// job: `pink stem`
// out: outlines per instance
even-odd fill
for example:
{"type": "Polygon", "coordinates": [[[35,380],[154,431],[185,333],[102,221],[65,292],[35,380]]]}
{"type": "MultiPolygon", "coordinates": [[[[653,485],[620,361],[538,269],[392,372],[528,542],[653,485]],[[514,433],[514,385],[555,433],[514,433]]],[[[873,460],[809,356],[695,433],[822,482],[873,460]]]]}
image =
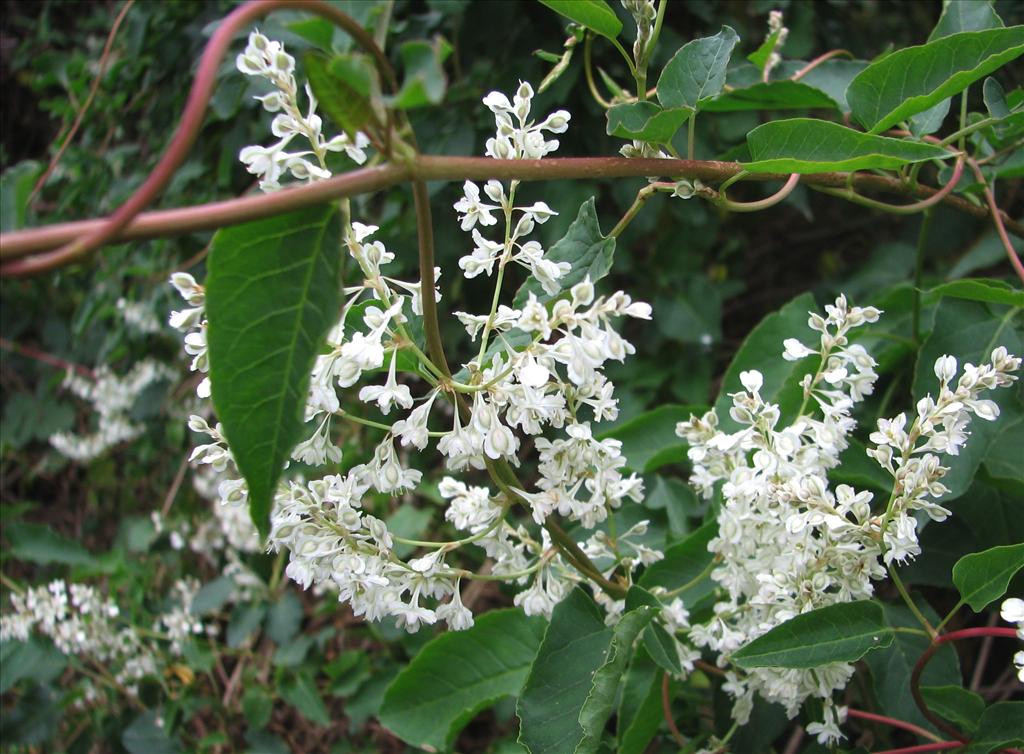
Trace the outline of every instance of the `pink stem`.
{"type": "Polygon", "coordinates": [[[920,683],[923,672],[930,660],[943,644],[953,641],[990,636],[1006,638],[1016,638],[1016,629],[996,627],[983,627],[979,628],[962,629],[937,636],[919,658],[913,668],[910,680],[910,685],[912,697],[925,718],[939,729],[961,742],[961,745],[970,741],[963,733],[933,712],[927,705],[920,688],[920,683]]]}
{"type": "Polygon", "coordinates": [[[841,55],[845,55],[854,58],[852,53],[843,49],[836,49],[823,54],[812,60],[805,66],[790,77],[790,81],[797,81],[817,67],[821,64],[834,57],[841,55]]]}
{"type": "Polygon", "coordinates": [[[929,731],[914,724],[904,721],[886,716],[860,710],[849,708],[847,713],[849,717],[857,718],[880,723],[909,731],[920,737],[935,741],[939,741],[938,737],[929,731]]]}
{"type": "Polygon", "coordinates": [[[793,173],[782,187],[774,194],[761,200],[750,202],[736,202],[725,199],[720,200],[719,204],[730,211],[743,213],[760,211],[771,207],[783,201],[796,187],[801,177],[799,173],[793,173]]]}
{"type": "Polygon", "coordinates": [[[994,195],[983,174],[975,161],[970,159],[970,164],[976,178],[984,186],[984,194],[989,207],[990,213],[1001,241],[1006,251],[1010,262],[1021,281],[1024,282],[1024,266],[1016,252],[1006,231],[1001,212],[996,203],[994,195]]]}

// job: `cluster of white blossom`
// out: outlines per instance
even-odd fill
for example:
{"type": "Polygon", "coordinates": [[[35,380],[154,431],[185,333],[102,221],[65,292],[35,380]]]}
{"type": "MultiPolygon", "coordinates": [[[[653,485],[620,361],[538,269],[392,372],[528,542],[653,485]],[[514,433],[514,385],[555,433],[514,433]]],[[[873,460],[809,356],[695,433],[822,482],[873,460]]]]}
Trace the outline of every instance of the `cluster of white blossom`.
{"type": "Polygon", "coordinates": [[[988,421],[998,419],[999,407],[995,402],[978,397],[984,391],[1012,385],[1017,378],[1012,372],[1020,368],[1021,358],[1009,354],[1004,346],[992,350],[990,363],[978,365],[966,364],[955,388],[950,386],[959,369],[954,356],[942,356],[935,362],[934,371],[940,383],[938,397],[926,396],[917,403],[917,414],[908,429],[906,413],[890,419],[881,419],[870,439],[877,447],[867,451],[894,479],[893,495],[886,513],[886,526],[883,532],[886,562],[901,562],[920,553],[916,532],[917,520],[912,513],[922,511],[935,521],[945,520],[951,512],[928,498],[939,498],[949,491],[940,481],[947,471],[937,453],[957,455],[967,440],[971,414],[988,421]]]}
{"type": "MultiPolygon", "coordinates": [[[[1017,632],[1017,638],[1024,642],[1024,599],[1016,598],[1011,598],[1004,600],[1001,606],[1001,616],[1004,621],[1016,624],[1017,632]]],[[[1013,661],[1017,669],[1018,680],[1024,684],[1024,650],[1020,650],[1015,653],[1013,657],[1013,661]]]]}
{"type": "Polygon", "coordinates": [[[648,47],[653,37],[657,12],[654,0],[621,0],[621,4],[626,11],[630,13],[637,27],[637,32],[633,47],[634,62],[642,61],[647,54],[648,47]]]}
{"type": "Polygon", "coordinates": [[[764,66],[762,75],[765,82],[769,79],[771,71],[780,64],[782,59],[779,51],[787,40],[789,31],[784,25],[782,11],[774,10],[769,12],[767,43],[774,36],[775,40],[764,66]]]}
{"type": "MultiPolygon", "coordinates": [[[[46,585],[28,589],[23,594],[11,593],[13,611],[0,617],[0,641],[26,641],[35,631],[51,639],[58,650],[65,654],[86,657],[99,665],[121,687],[130,694],[137,694],[139,680],[157,674],[167,655],[135,626],[121,620],[121,611],[113,600],[104,597],[92,586],[55,580],[46,585]]],[[[189,636],[204,631],[204,626],[189,611],[198,583],[179,581],[174,586],[173,607],[157,619],[154,629],[170,642],[170,655],[181,655],[184,640],[189,636]]]]}
{"type": "Polygon", "coordinates": [[[151,307],[138,302],[131,302],[123,298],[119,298],[116,305],[123,318],[126,325],[142,335],[160,333],[163,329],[163,325],[154,313],[151,307]]]}
{"type": "Polygon", "coordinates": [[[62,384],[76,396],[90,403],[98,417],[96,430],[88,434],[81,435],[70,432],[55,433],[49,437],[50,444],[62,454],[76,461],[88,461],[94,459],[114,445],[136,438],[144,432],[144,427],[130,418],[130,413],[140,393],[155,382],[172,379],[175,375],[169,366],[150,359],[136,363],[129,373],[122,377],[115,374],[105,365],[98,367],[93,378],[87,378],[69,371],[62,384]]]}
{"type": "MultiPolygon", "coordinates": [[[[404,467],[395,444],[424,451],[433,437],[450,470],[482,469],[492,462],[519,464],[516,428],[537,438],[541,476],[536,493],[518,489],[493,496],[483,487],[468,487],[448,477],[441,484],[442,495],[451,500],[446,517],[493,559],[492,574],[520,580],[535,573],[531,586],[515,598],[527,612],[548,614],[579,578],[553,553],[545,531],[538,543],[524,530],[502,520],[513,495],[527,502],[538,524],[555,511],[592,529],[626,498],[640,499],[641,481],[619,471],[624,462],[618,442],[594,439],[584,410],[596,421],[617,415],[612,386],[599,371],[607,359],[622,359],[634,349],[613,329],[612,320],[623,315],[650,318],[650,308],[621,293],[598,298],[588,278],[572,286],[569,298],[557,301],[550,312],[534,292],[519,309],[497,304],[506,266],[515,261],[527,269],[548,297],[558,293],[571,266],[548,259],[541,244],[524,238],[555,213],[543,202],[516,206],[516,181],[508,188],[493,180],[483,190],[493,204],[483,201],[479,187],[467,181],[462,199],[455,204],[463,230],[471,232],[477,248],[459,262],[467,278],[497,272],[493,311],[486,314],[455,313],[479,348],[477,358],[463,365],[468,382],[456,382],[449,390],[466,398],[465,410],[446,411],[445,390],[432,363],[420,352],[420,374],[431,386],[423,397],[415,398],[408,384],[398,382],[397,369],[403,351],[416,350],[407,330],[408,316],[422,314],[421,285],[386,276],[381,269],[395,258],[380,241],[368,241],[377,228],[353,222],[347,238],[348,250],[359,266],[365,281],[345,290],[346,301],[340,321],[328,337],[329,351],[317,358],[305,415],[314,433],[294,450],[293,457],[313,465],[340,461],[341,451],[330,441],[330,420],[341,411],[337,389],[354,386],[363,373],[387,368],[384,384],[363,386],[357,396],[387,416],[395,409],[406,414],[389,424],[376,424],[389,430],[369,460],[345,474],[289,488],[276,502],[270,542],[291,552],[288,574],[304,586],[331,581],[356,612],[374,620],[391,614],[410,630],[442,618],[454,629],[469,626],[473,620],[458,600],[459,571],[445,566],[446,546],[406,563],[394,556],[392,537],[382,521],[361,511],[361,497],[370,490],[392,495],[416,489],[422,472],[404,467]],[[497,214],[504,219],[504,241],[488,241],[478,229],[498,224],[497,214]],[[449,431],[428,430],[431,412],[451,416],[449,431]],[[551,440],[540,436],[545,427],[565,430],[566,438],[551,440]],[[432,610],[420,602],[423,598],[444,599],[452,599],[432,610]]],[[[488,141],[487,154],[500,159],[538,158],[557,148],[557,141],[545,141],[542,131],[563,133],[570,116],[560,110],[536,126],[530,119],[532,88],[522,83],[512,100],[493,92],[483,100],[496,116],[497,134],[488,141]]]]}
{"type": "MultiPolygon", "coordinates": [[[[887,575],[880,561],[902,560],[917,553],[916,520],[907,514],[918,509],[941,521],[949,512],[924,499],[946,492],[937,481],[945,471],[935,455],[911,456],[929,449],[953,453],[964,440],[969,411],[992,419],[998,411],[993,403],[977,399],[980,390],[1009,385],[1020,362],[1000,348],[993,351],[991,364],[967,368],[956,392],[948,388],[956,366],[951,357],[939,358],[940,398],[921,400],[918,419],[909,433],[900,435],[906,420],[879,421],[880,431],[871,437],[881,447],[871,452],[896,478],[892,500],[884,511],[872,512],[872,493],[841,484],[831,490],[827,473],[836,466],[856,423],[851,414],[854,405],[873,392],[876,363],[861,345],[849,343],[849,330],[876,320],[881,312],[871,307],[850,307],[842,295],[822,315],[811,313],[808,325],[821,336],[816,349],[787,338],[783,357],[793,362],[813,355],[820,361],[817,370],[803,377],[804,404],[793,422],[782,426],[779,406],[762,398],[763,376],[752,370],[739,375],[744,390],[733,393],[730,416],[739,429],[724,432],[714,411],[679,424],[676,431],[689,442],[693,484],[708,498],[720,482],[722,499],[717,535],[708,546],[717,556],[712,576],[726,596],[715,605],[713,620],[690,628],[689,640],[716,653],[720,666],[728,666],[730,655],[756,637],[796,615],[825,606],[870,597],[874,581],[887,575]],[[893,446],[900,458],[893,463],[893,446]]],[[[783,705],[792,717],[807,697],[824,700],[824,719],[807,727],[823,742],[838,740],[845,711],[831,700],[832,692],[845,686],[853,671],[852,665],[834,663],[809,670],[757,669],[744,673],[729,669],[724,689],[734,697],[733,717],[742,724],[749,720],[754,693],[783,705]]]]}
{"type": "MultiPolygon", "coordinates": [[[[422,283],[398,280],[384,271],[395,256],[372,237],[378,228],[351,221],[345,228],[345,243],[363,278],[343,291],[345,304],[313,371],[304,415],[311,434],[293,450],[292,458],[313,467],[342,461],[342,451],[333,440],[332,421],[339,416],[385,431],[369,459],[340,475],[281,483],[272,508],[269,547],[289,550],[288,576],[304,587],[328,589],[370,621],[390,617],[409,630],[442,620],[456,630],[472,625],[472,614],[460,601],[460,582],[474,575],[445,562],[452,550],[473,542],[490,557],[490,576],[528,585],[514,600],[530,614],[548,614],[581,578],[552,545],[547,530],[533,536],[525,526],[504,520],[513,503],[524,503],[538,525],[555,513],[593,529],[626,499],[641,500],[642,480],[622,472],[624,462],[619,442],[595,437],[590,424],[618,415],[613,386],[600,371],[609,359],[621,361],[635,349],[615,331],[614,322],[624,316],[650,319],[650,307],[620,292],[598,297],[590,279],[577,275],[570,286],[571,265],[550,259],[539,242],[526,237],[556,213],[544,202],[516,205],[517,181],[506,187],[492,180],[481,190],[469,181],[456,207],[462,229],[471,233],[477,247],[459,263],[467,278],[496,273],[492,310],[483,314],[457,313],[478,350],[455,379],[446,378],[420,349],[410,331],[411,319],[422,315],[422,283]],[[534,438],[541,476],[533,491],[510,481],[496,494],[446,476],[439,489],[449,504],[444,516],[467,536],[454,542],[424,543],[395,537],[382,520],[363,509],[364,497],[373,492],[394,497],[417,489],[423,472],[407,465],[405,447],[421,451],[434,442],[451,471],[480,470],[495,464],[519,465],[519,432],[534,438]],[[390,419],[386,423],[353,416],[343,410],[339,392],[373,373],[382,374],[384,383],[361,386],[357,397],[390,419]],[[503,278],[511,261],[523,266],[537,285],[515,308],[499,304],[503,278]],[[490,242],[480,231],[496,224],[503,219],[503,240],[490,242]],[[394,553],[396,543],[415,546],[420,554],[404,560],[394,553]],[[448,421],[448,430],[430,430],[431,415],[448,421]],[[413,395],[415,384],[427,383],[422,395],[413,395]]],[[[559,110],[538,123],[530,119],[533,89],[522,82],[512,99],[494,91],[483,100],[496,117],[496,134],[487,143],[487,155],[497,159],[537,159],[559,146],[545,134],[565,132],[570,114],[559,110]]],[[[646,523],[611,541],[600,532],[583,545],[610,575],[619,566],[629,572],[662,556],[636,541],[646,523]]],[[[188,332],[185,345],[197,372],[207,368],[202,288],[190,276],[177,274],[171,281],[193,308],[172,314],[171,325],[188,332]]],[[[212,438],[195,449],[191,459],[218,472],[233,472],[232,454],[220,430],[194,415],[189,427],[212,438]]],[[[238,67],[254,73],[257,48],[266,51],[261,75],[274,75],[275,66],[291,75],[290,59],[275,64],[280,48],[254,36],[238,67]]],[[[245,481],[228,477],[218,485],[223,502],[243,504],[246,497],[245,481]]],[[[611,619],[624,605],[605,599],[611,619]]]]}
{"type": "Polygon", "coordinates": [[[246,50],[237,57],[236,66],[241,73],[266,79],[275,88],[270,93],[257,97],[267,112],[276,113],[271,125],[272,132],[279,140],[268,147],[248,146],[241,150],[239,158],[247,167],[248,171],[260,177],[260,188],[265,191],[280,189],[280,180],[287,172],[297,179],[310,182],[331,177],[326,164],[327,152],[344,152],[359,165],[366,161],[365,149],[370,143],[364,133],[357,132],[354,139],[343,133],[326,140],[322,132],[322,119],[316,113],[317,102],[308,84],[305,91],[309,104],[306,114],[302,113],[298,99],[298,86],[294,76],[295,61],[279,42],[273,41],[257,31],[250,33],[246,50]],[[308,141],[310,149],[293,152],[284,151],[296,136],[302,136],[308,141]],[[310,155],[316,158],[315,164],[309,160],[310,155]]]}

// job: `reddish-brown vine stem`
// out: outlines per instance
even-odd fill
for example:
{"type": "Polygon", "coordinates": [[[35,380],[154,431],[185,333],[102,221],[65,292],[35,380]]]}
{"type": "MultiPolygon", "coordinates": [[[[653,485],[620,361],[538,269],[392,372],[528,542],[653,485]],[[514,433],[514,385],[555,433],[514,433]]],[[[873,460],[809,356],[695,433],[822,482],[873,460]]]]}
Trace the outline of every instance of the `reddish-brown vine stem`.
{"type": "MultiPolygon", "coordinates": [[[[140,188],[101,225],[85,235],[76,238],[53,253],[47,262],[52,266],[74,260],[108,242],[127,226],[136,215],[157,197],[183,162],[199,133],[216,81],[219,65],[235,35],[241,28],[277,9],[304,10],[323,16],[345,30],[363,47],[370,52],[390,87],[394,89],[395,77],[389,63],[370,35],[350,17],[322,0],[253,0],[237,8],[225,18],[209,41],[200,60],[195,78],[178,127],[166,151],[140,188]]],[[[12,274],[19,274],[16,267],[12,274]]]]}
{"type": "MultiPolygon", "coordinates": [[[[119,242],[171,236],[232,225],[344,197],[373,192],[417,178],[425,180],[538,180],[614,178],[658,176],[695,178],[718,183],[743,171],[739,163],[679,160],[643,160],[611,157],[500,161],[488,158],[421,156],[404,165],[389,164],[356,170],[327,180],[267,194],[141,214],[108,240],[119,242]]],[[[2,276],[24,276],[50,270],[74,261],[87,252],[69,256],[48,251],[103,228],[108,220],[86,220],[12,232],[0,236],[0,257],[7,261],[0,268],[2,276]],[[17,262],[13,259],[32,255],[38,257],[17,262]]],[[[910,187],[895,178],[866,174],[854,176],[853,185],[859,189],[930,198],[938,190],[922,186],[910,187]]],[[[802,176],[801,183],[812,186],[844,188],[850,176],[845,173],[825,173],[802,176]]],[[[992,217],[989,208],[977,206],[951,194],[943,200],[949,207],[981,219],[992,217]]],[[[1000,213],[1005,228],[1024,238],[1024,226],[1000,213]]],[[[744,176],[743,180],[785,180],[787,175],[744,176]]]]}
{"type": "Polygon", "coordinates": [[[663,716],[671,734],[677,745],[681,748],[685,748],[687,744],[686,740],[679,730],[672,715],[670,689],[670,674],[666,671],[663,675],[661,687],[661,696],[663,716]]]}
{"type": "Polygon", "coordinates": [[[855,709],[849,707],[847,713],[849,717],[880,723],[891,727],[900,728],[921,737],[936,742],[940,742],[939,738],[929,731],[914,724],[901,720],[887,716],[855,709]]]}
{"type": "Polygon", "coordinates": [[[1024,265],[1017,254],[1007,233],[1001,214],[998,210],[993,192],[976,162],[972,159],[969,164],[977,180],[982,184],[985,197],[989,207],[999,237],[1007,253],[1010,262],[1020,279],[1024,283],[1024,265]]]}
{"type": "Polygon", "coordinates": [[[920,682],[923,671],[934,655],[945,643],[958,640],[989,636],[1011,638],[1016,638],[1016,630],[1011,628],[1002,628],[986,627],[959,630],[937,636],[916,662],[911,675],[910,683],[911,693],[916,704],[922,713],[935,727],[951,736],[959,741],[958,746],[969,741],[968,737],[932,711],[927,705],[920,688],[920,682]]]}
{"type": "Polygon", "coordinates": [[[13,352],[28,358],[64,371],[73,372],[84,378],[95,379],[96,375],[94,371],[86,366],[70,362],[58,357],[30,346],[18,344],[0,336],[0,348],[13,352]]]}

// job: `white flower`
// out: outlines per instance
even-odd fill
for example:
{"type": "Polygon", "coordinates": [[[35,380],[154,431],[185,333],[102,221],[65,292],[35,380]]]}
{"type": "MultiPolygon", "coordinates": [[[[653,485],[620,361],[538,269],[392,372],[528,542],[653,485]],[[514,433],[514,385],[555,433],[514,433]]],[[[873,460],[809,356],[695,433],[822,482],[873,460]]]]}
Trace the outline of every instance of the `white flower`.
{"type": "Polygon", "coordinates": [[[461,228],[465,231],[471,230],[478,222],[483,226],[488,226],[496,224],[497,220],[491,212],[498,207],[480,202],[480,190],[475,184],[467,180],[464,184],[463,190],[464,194],[462,198],[453,205],[454,209],[461,214],[461,228]]]}
{"type": "Polygon", "coordinates": [[[359,400],[366,402],[376,401],[380,410],[386,415],[390,412],[392,404],[396,403],[400,406],[407,409],[412,407],[413,399],[408,385],[396,383],[396,374],[397,351],[393,351],[386,382],[383,386],[367,386],[362,388],[359,393],[359,400]]]}

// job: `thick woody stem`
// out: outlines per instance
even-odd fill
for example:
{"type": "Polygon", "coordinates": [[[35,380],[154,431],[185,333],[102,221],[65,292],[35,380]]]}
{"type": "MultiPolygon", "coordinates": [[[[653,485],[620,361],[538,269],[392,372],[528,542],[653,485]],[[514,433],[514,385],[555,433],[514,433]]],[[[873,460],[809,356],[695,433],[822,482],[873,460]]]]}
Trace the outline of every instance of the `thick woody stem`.
{"type": "MultiPolygon", "coordinates": [[[[490,158],[419,156],[406,165],[386,165],[353,171],[330,179],[269,194],[142,214],[107,239],[114,242],[171,236],[232,225],[341,198],[370,193],[417,178],[425,180],[540,180],[642,177],[698,178],[712,182],[724,181],[744,171],[742,164],[730,162],[615,158],[557,158],[541,160],[495,160],[490,158]]],[[[87,220],[7,233],[0,236],[0,258],[9,259],[39,254],[37,258],[20,263],[7,262],[0,267],[2,276],[20,276],[38,273],[68,264],[86,253],[68,255],[56,252],[41,254],[105,227],[108,220],[87,220]]],[[[897,179],[868,174],[823,173],[803,176],[800,182],[813,187],[844,188],[849,181],[856,188],[927,198],[939,191],[925,186],[909,186],[897,179]]],[[[993,217],[989,207],[978,206],[950,194],[942,202],[955,209],[981,219],[993,217]]],[[[999,213],[1003,228],[1024,238],[1024,226],[999,213]]],[[[742,180],[781,180],[786,174],[743,175],[742,180]]]]}
{"type": "Polygon", "coordinates": [[[416,180],[412,183],[417,224],[420,276],[420,294],[427,349],[432,362],[446,375],[450,376],[451,372],[445,356],[443,344],[441,339],[437,306],[434,294],[435,283],[434,274],[434,250],[432,220],[429,197],[426,184],[423,180],[416,180]]]}

